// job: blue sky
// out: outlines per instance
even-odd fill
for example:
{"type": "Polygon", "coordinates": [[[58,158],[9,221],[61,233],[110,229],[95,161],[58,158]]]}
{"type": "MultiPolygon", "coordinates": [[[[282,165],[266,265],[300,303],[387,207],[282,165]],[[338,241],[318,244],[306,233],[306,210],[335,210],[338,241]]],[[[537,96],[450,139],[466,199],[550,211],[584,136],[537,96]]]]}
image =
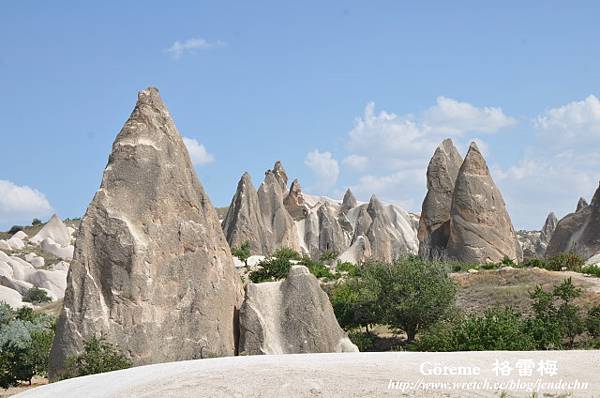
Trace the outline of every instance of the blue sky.
{"type": "Polygon", "coordinates": [[[595,149],[600,142],[600,31],[598,2],[486,2],[402,2],[398,1],[298,2],[165,2],[151,1],[57,2],[3,1],[0,16],[0,104],[2,155],[0,159],[0,227],[29,222],[33,216],[46,217],[54,210],[64,217],[81,216],[99,185],[111,144],[135,104],[137,91],[151,85],[158,87],[183,136],[196,141],[197,173],[216,207],[228,204],[242,171],[250,171],[257,187],[265,171],[279,158],[292,178],[297,177],[307,192],[339,196],[348,185],[363,199],[372,193],[418,212],[425,190],[424,170],[436,145],[446,136],[452,137],[463,154],[471,138],[480,143],[517,228],[539,228],[549,210],[563,216],[574,208],[579,196],[591,197],[600,179],[600,156],[595,149]],[[197,153],[199,144],[207,153],[197,153]]]}

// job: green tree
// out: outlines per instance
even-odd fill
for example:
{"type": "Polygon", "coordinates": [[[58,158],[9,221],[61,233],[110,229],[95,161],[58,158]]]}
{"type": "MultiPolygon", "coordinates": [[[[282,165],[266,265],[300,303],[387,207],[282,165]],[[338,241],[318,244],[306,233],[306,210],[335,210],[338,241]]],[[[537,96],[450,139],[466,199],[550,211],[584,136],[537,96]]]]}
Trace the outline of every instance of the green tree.
{"type": "Polygon", "coordinates": [[[116,346],[108,342],[103,338],[92,337],[84,342],[84,348],[82,353],[67,358],[65,369],[62,375],[63,379],[88,375],[106,372],[128,368],[132,366],[132,362],[118,350],[116,346]]]}
{"type": "Polygon", "coordinates": [[[248,267],[248,263],[247,261],[248,259],[251,255],[250,246],[250,242],[246,241],[239,247],[233,247],[231,251],[233,255],[239,259],[240,261],[244,262],[245,266],[248,267]]]}
{"type": "Polygon", "coordinates": [[[41,225],[42,223],[42,221],[40,219],[36,218],[35,217],[32,221],[32,226],[41,225]]]}
{"type": "Polygon", "coordinates": [[[412,342],[418,332],[424,330],[448,314],[454,305],[456,290],[456,284],[449,278],[444,266],[436,262],[430,262],[415,256],[411,256],[398,260],[391,264],[383,263],[373,263],[366,265],[363,269],[364,278],[371,288],[379,292],[379,315],[381,319],[395,329],[406,332],[408,342],[412,342]]]}
{"type": "Polygon", "coordinates": [[[588,332],[592,337],[596,338],[600,337],[600,305],[596,305],[589,310],[587,315],[586,324],[588,332]]]}
{"type": "Polygon", "coordinates": [[[364,327],[367,334],[369,334],[369,326],[380,322],[378,300],[380,292],[374,289],[375,286],[369,284],[362,280],[354,278],[338,284],[330,291],[330,298],[337,320],[341,327],[347,330],[357,327],[364,327]]]}

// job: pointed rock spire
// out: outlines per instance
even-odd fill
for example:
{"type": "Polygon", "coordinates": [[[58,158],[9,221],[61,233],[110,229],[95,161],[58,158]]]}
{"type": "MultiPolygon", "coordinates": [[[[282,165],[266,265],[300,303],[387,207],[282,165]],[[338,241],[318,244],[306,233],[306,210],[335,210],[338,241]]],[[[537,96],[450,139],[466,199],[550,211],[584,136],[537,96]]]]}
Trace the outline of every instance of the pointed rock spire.
{"type": "Polygon", "coordinates": [[[432,258],[443,254],[449,238],[449,224],[451,203],[456,179],[462,162],[462,158],[451,139],[445,139],[437,148],[429,163],[427,171],[427,193],[422,205],[422,210],[418,228],[419,250],[420,255],[427,258],[432,258]]]}
{"type": "Polygon", "coordinates": [[[287,187],[288,179],[288,177],[282,165],[281,161],[277,160],[275,163],[272,171],[276,179],[280,184],[283,191],[285,191],[287,187]]]}
{"type": "Polygon", "coordinates": [[[342,204],[340,210],[343,213],[345,213],[351,209],[357,206],[358,203],[357,200],[352,192],[350,188],[348,188],[345,193],[343,199],[342,204]]]}
{"type": "Polygon", "coordinates": [[[50,238],[55,242],[62,246],[69,246],[71,243],[71,237],[68,228],[58,216],[57,214],[53,214],[53,215],[50,219],[37,234],[30,239],[31,243],[37,244],[41,243],[45,239],[50,238]]]}
{"type": "Polygon", "coordinates": [[[64,300],[64,308],[59,319],[50,358],[50,378],[57,379],[68,356],[81,352],[85,340],[95,336],[102,336],[125,352],[136,365],[198,358],[201,353],[222,356],[235,354],[235,314],[242,295],[240,281],[234,269],[230,251],[220,226],[216,212],[197,178],[185,145],[157,89],[149,88],[140,92],[135,109],[116,138],[100,187],[82,219],[64,300]]]}
{"type": "Polygon", "coordinates": [[[463,262],[474,263],[498,262],[506,256],[519,262],[522,256],[520,246],[517,241],[514,229],[501,194],[490,175],[486,162],[475,143],[471,143],[469,150],[459,171],[454,188],[452,204],[450,212],[450,231],[447,250],[449,257],[463,262]]]}
{"type": "Polygon", "coordinates": [[[581,196],[577,203],[576,212],[577,212],[588,206],[589,206],[588,202],[582,197],[581,196]]]}
{"type": "Polygon", "coordinates": [[[299,181],[295,178],[291,185],[288,193],[284,200],[285,207],[294,220],[300,220],[305,218],[307,214],[308,210],[304,202],[304,199],[299,181]]]}
{"type": "Polygon", "coordinates": [[[251,253],[256,254],[262,254],[268,252],[268,247],[257,192],[252,183],[251,175],[246,171],[240,179],[223,223],[223,228],[225,235],[230,247],[238,247],[249,241],[251,253]]]}
{"type": "Polygon", "coordinates": [[[548,214],[543,227],[541,231],[540,238],[541,242],[547,245],[549,243],[558,223],[558,220],[555,214],[552,212],[548,214]]]}

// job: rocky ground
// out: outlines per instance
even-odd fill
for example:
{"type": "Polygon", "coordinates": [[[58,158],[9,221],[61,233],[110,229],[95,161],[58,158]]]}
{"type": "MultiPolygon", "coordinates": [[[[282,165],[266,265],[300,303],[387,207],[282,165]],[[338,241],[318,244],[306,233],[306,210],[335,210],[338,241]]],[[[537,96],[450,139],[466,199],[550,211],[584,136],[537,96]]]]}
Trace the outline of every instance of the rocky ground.
{"type": "Polygon", "coordinates": [[[597,376],[597,370],[600,363],[600,351],[500,352],[463,353],[412,353],[408,352],[276,355],[220,358],[159,364],[67,380],[25,392],[18,396],[23,398],[78,397],[94,398],[115,397],[124,398],[161,397],[229,398],[308,397],[505,397],[537,397],[536,383],[555,383],[557,390],[545,387],[545,397],[583,396],[590,397],[600,395],[600,382],[597,376]],[[516,368],[517,361],[543,364],[542,370],[532,369],[532,376],[520,376],[516,368]],[[508,375],[495,368],[496,362],[509,367],[502,368],[508,375]],[[475,372],[478,367],[480,375],[465,375],[465,372],[475,372]],[[442,371],[446,375],[433,375],[429,373],[442,371]]]}

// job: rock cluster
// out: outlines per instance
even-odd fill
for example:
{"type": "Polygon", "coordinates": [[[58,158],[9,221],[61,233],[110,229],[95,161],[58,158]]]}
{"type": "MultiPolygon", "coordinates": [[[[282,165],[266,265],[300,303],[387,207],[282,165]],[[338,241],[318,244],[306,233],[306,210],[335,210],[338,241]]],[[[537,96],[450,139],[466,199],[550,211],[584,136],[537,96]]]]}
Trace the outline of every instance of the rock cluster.
{"type": "Polygon", "coordinates": [[[552,211],[547,217],[541,231],[526,231],[522,230],[517,232],[517,237],[522,249],[524,260],[534,258],[543,258],[545,255],[547,247],[558,223],[558,219],[552,211]]]}
{"type": "Polygon", "coordinates": [[[546,257],[550,257],[563,252],[572,252],[586,259],[588,259],[600,253],[600,186],[596,191],[591,202],[588,206],[583,198],[579,200],[576,212],[567,215],[559,221],[553,234],[546,252],[546,257]]]}
{"type": "Polygon", "coordinates": [[[50,377],[57,378],[68,356],[81,350],[86,339],[101,336],[128,353],[135,365],[196,358],[202,355],[235,355],[236,316],[242,297],[240,281],[234,270],[231,254],[214,209],[196,176],[186,148],[167,109],[155,87],[140,91],[135,109],[114,142],[100,187],[82,219],[62,311],[58,323],[50,360],[50,377]]]}
{"type": "Polygon", "coordinates": [[[460,162],[460,156],[450,140],[445,140],[435,152],[428,169],[428,192],[424,202],[419,226],[420,252],[427,257],[446,257],[467,263],[478,263],[497,262],[507,257],[515,261],[521,261],[522,257],[521,249],[501,194],[491,177],[486,162],[476,144],[472,143],[464,160],[457,171],[457,166],[460,162]]]}
{"type": "Polygon", "coordinates": [[[404,254],[415,254],[418,249],[415,225],[412,216],[402,209],[393,205],[383,205],[376,197],[372,197],[369,203],[359,204],[349,188],[341,202],[325,197],[318,197],[304,194],[297,178],[287,190],[287,176],[280,161],[273,168],[265,173],[265,179],[257,191],[258,206],[249,204],[240,207],[240,197],[246,198],[244,203],[254,203],[254,192],[251,182],[239,184],[224,221],[223,227],[230,246],[237,246],[246,241],[250,242],[253,254],[268,254],[281,247],[288,247],[316,258],[326,252],[333,252],[339,255],[339,259],[344,261],[359,262],[371,257],[382,260],[390,261],[404,254]]]}

